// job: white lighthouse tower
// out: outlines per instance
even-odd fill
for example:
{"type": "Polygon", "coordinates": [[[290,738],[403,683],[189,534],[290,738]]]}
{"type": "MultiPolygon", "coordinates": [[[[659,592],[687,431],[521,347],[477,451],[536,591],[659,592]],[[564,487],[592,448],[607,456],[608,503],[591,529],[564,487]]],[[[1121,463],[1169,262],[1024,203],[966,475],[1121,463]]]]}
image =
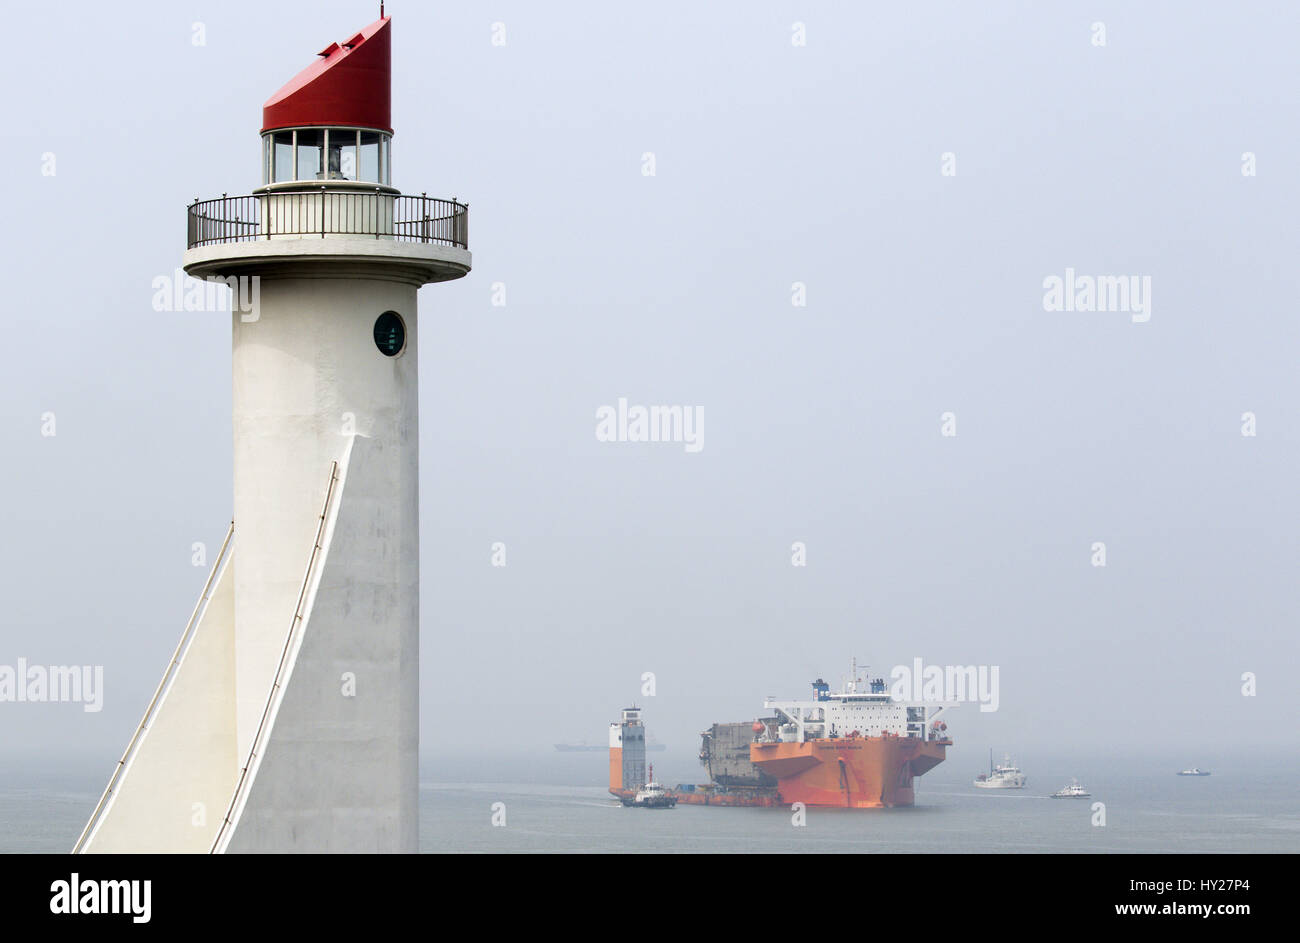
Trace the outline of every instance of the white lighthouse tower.
{"type": "Polygon", "coordinates": [[[417,851],[418,671],[418,288],[468,274],[467,208],[459,202],[403,195],[393,187],[390,106],[390,18],[382,17],[348,39],[332,44],[263,106],[261,185],[249,195],[197,202],[189,207],[185,271],[194,278],[224,278],[232,287],[233,361],[234,506],[232,529],[163,679],[75,850],[80,851],[417,851]]]}

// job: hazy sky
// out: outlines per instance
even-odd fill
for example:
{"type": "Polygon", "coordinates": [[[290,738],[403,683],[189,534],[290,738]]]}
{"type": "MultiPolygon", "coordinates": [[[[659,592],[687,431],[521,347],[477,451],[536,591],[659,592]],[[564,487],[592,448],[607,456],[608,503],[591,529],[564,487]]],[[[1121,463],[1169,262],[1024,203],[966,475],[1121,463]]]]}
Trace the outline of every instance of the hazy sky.
{"type": "MultiPolygon", "coordinates": [[[[422,735],[425,756],[593,739],[636,697],[659,739],[687,749],[711,722],[752,720],[766,695],[802,696],[818,674],[837,683],[853,654],[882,674],[898,663],[999,665],[1000,711],[963,707],[948,718],[959,747],[1198,748],[1296,749],[1298,460],[1297,75],[1300,11],[1294,3],[848,3],[800,2],[439,4],[392,1],[396,186],[470,202],[471,277],[421,289],[422,735]],[[702,411],[704,447],[596,441],[596,410],[619,399],[702,411]],[[1119,312],[1044,311],[1044,278],[1077,274],[1150,276],[1150,320],[1119,312]],[[656,673],[656,697],[639,697],[642,672],[656,673]],[[1258,696],[1241,696],[1243,672],[1258,674],[1258,696]],[[791,566],[793,542],[807,544],[807,567],[791,566]],[[507,544],[507,566],[490,566],[495,541],[507,544]],[[807,306],[792,305],[792,283],[806,284],[807,306]],[[1095,541],[1106,543],[1106,567],[1091,565],[1095,541]],[[1244,412],[1256,414],[1257,436],[1242,436],[1244,412]],[[941,435],[943,413],[954,413],[957,436],[941,435]]],[[[34,4],[9,11],[3,165],[9,342],[0,347],[0,425],[3,435],[0,660],[104,666],[105,706],[0,704],[0,751],[76,756],[120,753],[151,695],[207,574],[190,564],[194,541],[216,550],[231,514],[230,316],[152,310],[153,279],[180,266],[187,202],[258,186],[260,105],[325,46],[375,19],[377,3],[34,4]],[[41,435],[44,413],[56,414],[57,436],[41,435]]]]}

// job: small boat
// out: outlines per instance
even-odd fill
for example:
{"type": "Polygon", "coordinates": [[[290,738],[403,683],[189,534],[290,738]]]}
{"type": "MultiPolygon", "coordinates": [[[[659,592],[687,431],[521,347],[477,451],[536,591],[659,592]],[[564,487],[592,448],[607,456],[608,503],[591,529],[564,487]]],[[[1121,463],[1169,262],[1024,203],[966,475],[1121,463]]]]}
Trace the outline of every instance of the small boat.
{"type": "Polygon", "coordinates": [[[623,793],[620,798],[624,806],[644,808],[674,808],[677,801],[676,795],[654,780],[654,766],[650,763],[649,770],[649,780],[645,785],[641,786],[635,794],[623,793]]]}
{"type": "Polygon", "coordinates": [[[1090,798],[1090,794],[1085,787],[1079,784],[1077,779],[1072,779],[1071,784],[1064,787],[1051,795],[1051,798],[1090,798]]]}
{"type": "Polygon", "coordinates": [[[1202,770],[1196,767],[1182,770],[1176,775],[1183,776],[1207,776],[1211,775],[1209,771],[1202,770]]]}
{"type": "Polygon", "coordinates": [[[1028,779],[1017,766],[1013,765],[1009,756],[1005,757],[1003,763],[994,766],[992,760],[992,754],[990,750],[990,772],[986,774],[981,774],[972,782],[975,787],[987,789],[1023,789],[1028,779]]]}
{"type": "Polygon", "coordinates": [[[641,788],[630,802],[624,803],[633,807],[650,808],[671,808],[675,807],[677,800],[675,796],[668,792],[660,783],[650,782],[641,788]]]}

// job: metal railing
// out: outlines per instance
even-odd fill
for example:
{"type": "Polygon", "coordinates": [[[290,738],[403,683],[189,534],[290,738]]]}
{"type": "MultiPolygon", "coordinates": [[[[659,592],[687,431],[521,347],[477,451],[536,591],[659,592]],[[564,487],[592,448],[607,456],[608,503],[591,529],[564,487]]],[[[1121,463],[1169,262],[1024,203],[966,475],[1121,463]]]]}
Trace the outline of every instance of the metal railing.
{"type": "Polygon", "coordinates": [[[314,543],[300,590],[294,616],[287,634],[267,700],[246,761],[241,770],[229,806],[210,847],[210,854],[223,853],[233,834],[231,830],[241,813],[247,798],[247,790],[251,784],[249,773],[261,754],[266,738],[270,732],[270,720],[273,711],[278,705],[295,640],[300,635],[305,607],[317,568],[331,507],[339,477],[339,466],[336,460],[332,466],[314,543]]]}
{"type": "Polygon", "coordinates": [[[468,205],[456,201],[375,191],[319,188],[274,191],[251,195],[229,196],[191,203],[187,208],[187,248],[286,237],[302,238],[346,235],[448,245],[468,249],[468,205]]]}
{"type": "Polygon", "coordinates": [[[72,854],[82,853],[119,785],[124,772],[154,721],[160,701],[177,673],[192,640],[194,632],[206,611],[216,579],[224,569],[234,529],[232,521],[194,609],[162,678],[142,718],[115,769],[106,788],[74,847],[72,854]]]}

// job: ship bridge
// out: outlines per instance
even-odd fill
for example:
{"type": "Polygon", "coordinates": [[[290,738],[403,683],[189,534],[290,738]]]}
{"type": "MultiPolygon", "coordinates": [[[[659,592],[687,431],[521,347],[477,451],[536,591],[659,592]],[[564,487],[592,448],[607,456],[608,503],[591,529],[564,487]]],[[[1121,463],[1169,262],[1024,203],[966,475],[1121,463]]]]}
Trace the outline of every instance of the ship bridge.
{"type": "Polygon", "coordinates": [[[895,700],[889,693],[884,678],[875,678],[867,682],[859,678],[855,659],[849,678],[838,693],[830,694],[828,685],[820,678],[811,683],[815,693],[812,700],[789,700],[765,699],[764,708],[778,712],[777,723],[763,725],[754,739],[765,742],[803,742],[807,740],[886,736],[912,738],[924,741],[946,739],[938,724],[938,718],[952,704],[948,702],[895,700]]]}

